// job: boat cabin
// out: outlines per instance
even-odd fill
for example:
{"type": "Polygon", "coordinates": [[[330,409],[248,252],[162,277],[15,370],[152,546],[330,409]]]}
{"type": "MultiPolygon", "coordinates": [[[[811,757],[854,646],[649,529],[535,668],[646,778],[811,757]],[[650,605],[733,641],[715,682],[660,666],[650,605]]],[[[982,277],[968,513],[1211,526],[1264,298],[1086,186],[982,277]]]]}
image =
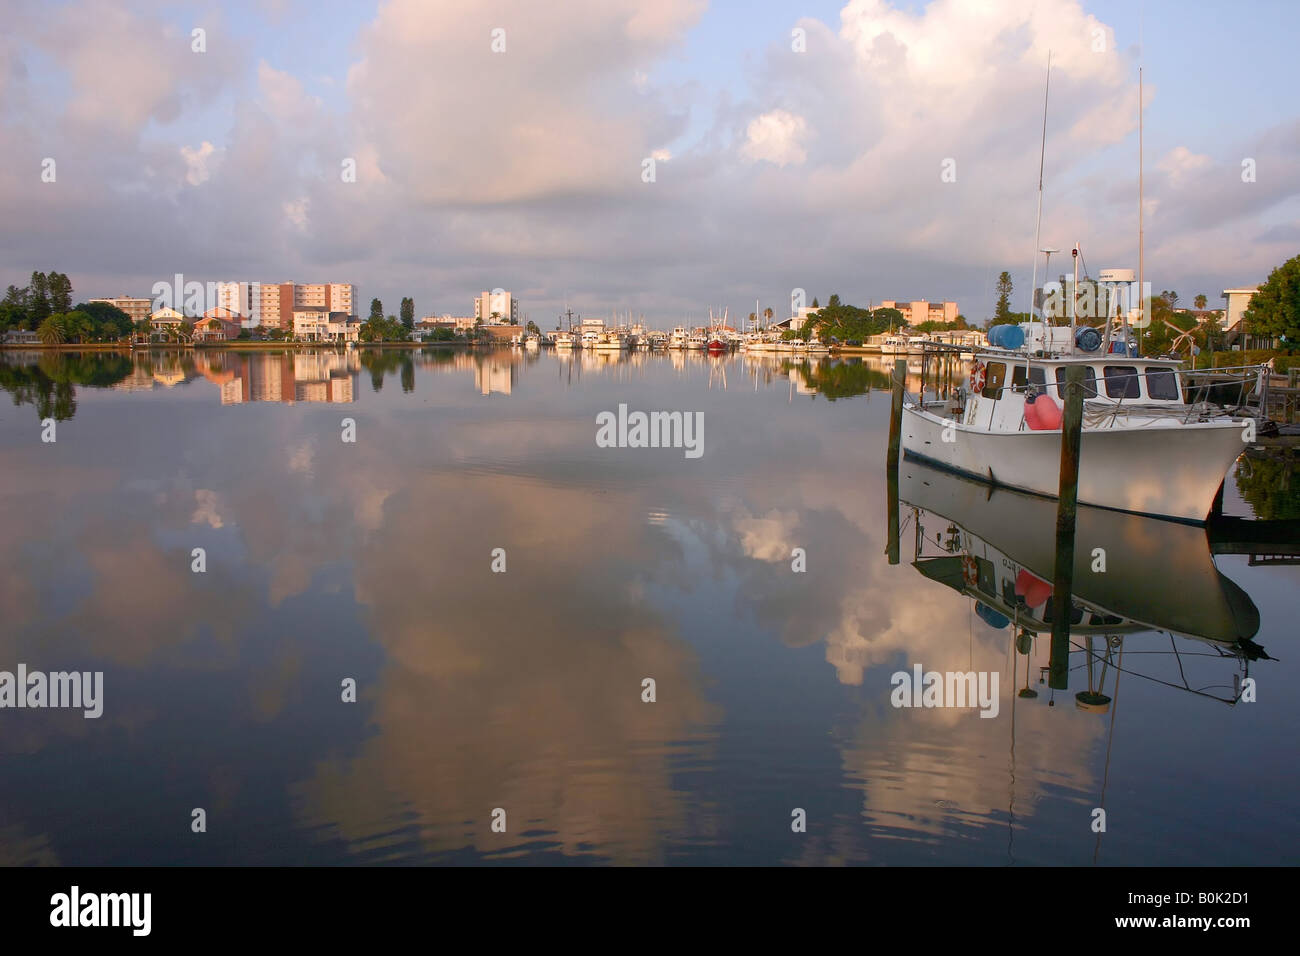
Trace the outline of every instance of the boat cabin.
{"type": "Polygon", "coordinates": [[[1085,402],[1120,406],[1169,407],[1184,405],[1179,361],[1170,359],[1136,358],[1115,354],[1101,354],[1085,357],[1040,358],[1021,354],[992,352],[979,354],[967,384],[967,398],[961,420],[964,425],[1001,431],[1034,428],[1033,415],[1026,417],[1026,394],[1047,394],[1059,408],[1063,405],[1063,385],[1068,367],[1083,366],[1085,402]]]}

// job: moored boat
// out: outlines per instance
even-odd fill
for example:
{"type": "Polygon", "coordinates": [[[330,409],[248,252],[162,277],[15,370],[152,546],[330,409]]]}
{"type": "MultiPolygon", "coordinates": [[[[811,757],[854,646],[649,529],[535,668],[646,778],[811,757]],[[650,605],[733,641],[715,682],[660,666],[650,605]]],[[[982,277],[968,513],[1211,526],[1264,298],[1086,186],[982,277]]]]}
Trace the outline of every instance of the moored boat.
{"type": "MultiPolygon", "coordinates": [[[[1066,372],[1072,365],[1084,369],[1084,405],[1078,487],[1079,503],[1191,522],[1203,522],[1227,470],[1243,450],[1254,424],[1206,403],[1186,404],[1178,360],[1129,357],[1087,352],[1073,346],[1059,351],[996,349],[980,353],[959,396],[949,400],[905,401],[902,414],[902,446],[906,455],[996,484],[1053,497],[1059,492],[1063,395],[1066,372]]],[[[1037,345],[1043,342],[1041,323],[1022,323],[1037,345]]]]}

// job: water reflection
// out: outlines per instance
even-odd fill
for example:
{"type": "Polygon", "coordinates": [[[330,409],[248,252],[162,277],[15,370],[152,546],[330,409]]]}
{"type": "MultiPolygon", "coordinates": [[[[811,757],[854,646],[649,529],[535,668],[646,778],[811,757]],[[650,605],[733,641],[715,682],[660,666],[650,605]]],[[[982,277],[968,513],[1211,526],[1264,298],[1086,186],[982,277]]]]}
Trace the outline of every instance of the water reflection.
{"type": "MultiPolygon", "coordinates": [[[[919,568],[887,565],[881,512],[889,361],[635,353],[430,350],[151,350],[132,354],[0,353],[0,379],[20,407],[0,407],[0,620],[0,664],[105,670],[106,709],[98,722],[57,712],[1,711],[0,861],[83,863],[477,862],[910,863],[1091,862],[1095,849],[1087,815],[1102,793],[1124,823],[1108,835],[1103,863],[1276,861],[1299,832],[1293,787],[1262,805],[1249,795],[1295,778],[1284,740],[1298,710],[1284,692],[1296,576],[1286,543],[1228,523],[1206,531],[1081,509],[1071,692],[1091,687],[1115,700],[1108,716],[1057,705],[1037,680],[1046,659],[1053,506],[903,465],[904,531],[919,568]],[[997,720],[959,709],[899,710],[890,706],[890,674],[919,660],[928,669],[998,671],[1003,692],[997,720]],[[705,457],[596,446],[595,415],[619,405],[705,412],[705,457]],[[1246,674],[1270,688],[1267,704],[1217,708],[1181,687],[1229,700],[1246,674]],[[191,840],[188,811],[204,805],[222,840],[191,840]],[[45,446],[34,421],[59,404],[69,426],[45,446]],[[1236,806],[1231,836],[1206,836],[1209,814],[1236,806]],[[1089,560],[1094,547],[1107,548],[1106,576],[1092,575],[1089,560]],[[791,808],[808,810],[808,833],[790,832],[791,808]],[[357,443],[338,440],[343,415],[357,421],[357,443]],[[357,679],[358,703],[340,701],[342,678],[357,679]],[[507,833],[491,830],[493,808],[507,810],[507,833]],[[657,701],[642,702],[643,678],[656,679],[657,701]],[[206,549],[206,572],[191,571],[195,547],[206,549]],[[505,573],[490,569],[496,547],[507,552],[505,573]]],[[[1263,508],[1229,488],[1230,512],[1263,508]]],[[[1268,503],[1280,481],[1246,482],[1268,503]]]]}
{"type": "MultiPolygon", "coordinates": [[[[1086,639],[1075,647],[1091,670],[1094,654],[1083,650],[1092,637],[1102,638],[1106,664],[1126,633],[1161,632],[1210,645],[1220,656],[1241,666],[1229,679],[1217,678],[1214,687],[1228,689],[1227,702],[1236,703],[1251,661],[1270,659],[1253,640],[1260,628],[1259,610],[1247,593],[1217,569],[1205,528],[1084,506],[1078,512],[1072,600],[1068,615],[1070,633],[1086,639]]],[[[1029,655],[1038,634],[1050,634],[1056,617],[1052,581],[1055,558],[1056,501],[987,486],[907,460],[900,470],[900,498],[912,511],[915,568],[927,578],[975,599],[975,611],[986,624],[1015,638],[1018,654],[1029,655]]],[[[1183,682],[1183,688],[1202,695],[1210,685],[1183,682]]]]}

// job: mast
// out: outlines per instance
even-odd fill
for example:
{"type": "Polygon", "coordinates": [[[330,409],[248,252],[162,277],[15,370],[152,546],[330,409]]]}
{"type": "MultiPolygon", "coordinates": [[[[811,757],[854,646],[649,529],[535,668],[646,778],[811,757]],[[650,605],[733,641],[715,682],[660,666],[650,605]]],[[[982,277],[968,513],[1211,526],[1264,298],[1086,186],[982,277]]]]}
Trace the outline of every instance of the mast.
{"type": "Polygon", "coordinates": [[[1041,219],[1043,188],[1043,180],[1048,102],[1050,86],[1051,52],[1049,49],[1045,89],[1042,131],[1042,137],[1040,147],[1040,163],[1035,240],[1033,259],[1031,286],[1031,307],[1029,313],[1032,320],[1035,310],[1035,301],[1037,297],[1037,280],[1036,275],[1037,257],[1041,240],[1041,219]]]}
{"type": "MultiPolygon", "coordinates": [[[[1143,95],[1142,66],[1139,70],[1139,271],[1139,297],[1144,319],[1148,312],[1148,305],[1144,280],[1144,220],[1143,197],[1143,95]]],[[[1137,344],[1139,357],[1141,354],[1141,332],[1139,331],[1137,344]]]]}

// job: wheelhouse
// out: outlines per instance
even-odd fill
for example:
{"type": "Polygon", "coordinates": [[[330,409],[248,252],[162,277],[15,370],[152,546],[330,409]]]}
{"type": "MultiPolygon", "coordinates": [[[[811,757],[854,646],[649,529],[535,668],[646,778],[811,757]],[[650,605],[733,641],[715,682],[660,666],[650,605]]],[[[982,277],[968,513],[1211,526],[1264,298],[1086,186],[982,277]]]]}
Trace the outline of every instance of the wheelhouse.
{"type": "Polygon", "coordinates": [[[1045,358],[1006,353],[986,352],[979,355],[968,384],[962,425],[999,430],[1018,430],[1024,427],[1026,398],[1044,394],[1062,406],[1067,369],[1081,366],[1084,376],[1084,400],[1091,405],[1139,406],[1150,408],[1183,406],[1184,398],[1179,362],[1167,359],[1148,359],[1104,354],[1086,358],[1045,358]]]}

